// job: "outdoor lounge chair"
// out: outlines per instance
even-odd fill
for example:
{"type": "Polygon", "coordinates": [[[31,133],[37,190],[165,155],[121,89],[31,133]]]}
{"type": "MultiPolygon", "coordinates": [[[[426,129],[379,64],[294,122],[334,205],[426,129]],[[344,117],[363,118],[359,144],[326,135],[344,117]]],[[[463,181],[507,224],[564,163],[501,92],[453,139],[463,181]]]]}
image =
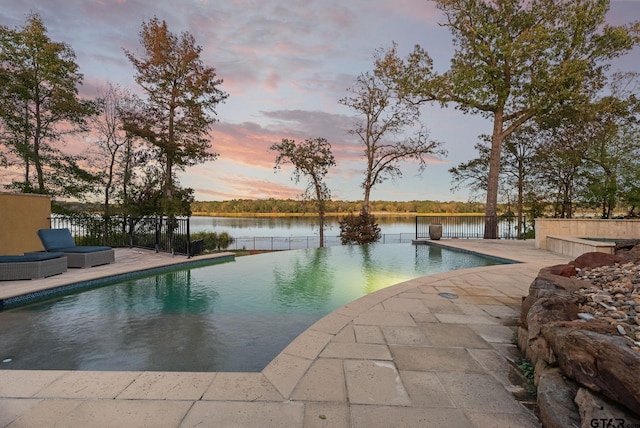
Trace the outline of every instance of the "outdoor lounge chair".
{"type": "Polygon", "coordinates": [[[62,273],[67,271],[67,259],[62,252],[48,252],[46,253],[35,253],[20,255],[10,255],[0,256],[0,280],[15,280],[36,279],[50,276],[62,273]]]}
{"type": "Polygon", "coordinates": [[[61,229],[40,229],[37,233],[44,247],[47,252],[62,252],[67,258],[68,267],[74,267],[83,268],[112,263],[115,261],[115,253],[113,248],[106,246],[77,246],[73,238],[69,229],[65,228],[61,229]]]}

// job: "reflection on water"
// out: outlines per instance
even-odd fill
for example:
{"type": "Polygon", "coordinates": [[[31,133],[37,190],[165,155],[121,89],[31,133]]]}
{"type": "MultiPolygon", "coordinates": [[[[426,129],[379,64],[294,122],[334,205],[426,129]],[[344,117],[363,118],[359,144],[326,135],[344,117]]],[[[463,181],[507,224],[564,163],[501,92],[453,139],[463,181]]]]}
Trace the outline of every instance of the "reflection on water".
{"type": "Polygon", "coordinates": [[[284,308],[305,308],[313,310],[326,306],[330,303],[334,282],[334,274],[329,263],[330,247],[322,250],[296,251],[291,265],[284,269],[281,267],[275,268],[273,273],[275,282],[274,295],[275,301],[284,308]]]}
{"type": "Polygon", "coordinates": [[[167,371],[260,371],[295,337],[324,315],[368,293],[411,278],[451,269],[486,265],[496,263],[472,255],[453,252],[434,247],[405,244],[367,245],[277,252],[239,258],[233,262],[176,271],[123,282],[23,307],[0,312],[0,360],[11,359],[11,363],[0,363],[0,369],[150,370],[167,371]]]}

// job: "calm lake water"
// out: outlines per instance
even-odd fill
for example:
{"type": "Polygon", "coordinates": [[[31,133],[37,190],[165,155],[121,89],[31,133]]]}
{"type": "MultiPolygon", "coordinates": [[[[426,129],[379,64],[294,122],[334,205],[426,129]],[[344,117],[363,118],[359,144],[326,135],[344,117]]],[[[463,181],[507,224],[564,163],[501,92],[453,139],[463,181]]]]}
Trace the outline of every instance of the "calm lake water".
{"type": "MultiPolygon", "coordinates": [[[[319,234],[317,219],[313,217],[263,217],[253,218],[221,217],[207,217],[193,216],[191,220],[191,232],[226,232],[234,238],[243,237],[278,237],[301,236],[314,236],[319,234]]],[[[415,233],[415,215],[409,216],[378,216],[377,221],[383,234],[415,233]]],[[[343,216],[327,217],[325,227],[325,235],[330,236],[339,236],[339,221],[343,216]]]]}

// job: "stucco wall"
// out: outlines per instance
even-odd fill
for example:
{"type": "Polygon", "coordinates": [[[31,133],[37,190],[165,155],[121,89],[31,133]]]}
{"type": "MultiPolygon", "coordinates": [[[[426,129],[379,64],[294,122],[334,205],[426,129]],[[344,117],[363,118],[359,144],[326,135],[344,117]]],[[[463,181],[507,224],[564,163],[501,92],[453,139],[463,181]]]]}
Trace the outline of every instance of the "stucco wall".
{"type": "Polygon", "coordinates": [[[21,254],[25,252],[44,250],[37,234],[38,229],[50,227],[51,204],[49,196],[28,194],[0,193],[0,255],[21,254]]]}
{"type": "Polygon", "coordinates": [[[547,236],[564,236],[580,238],[610,238],[633,239],[640,239],[640,220],[578,219],[555,219],[537,218],[535,221],[535,244],[536,248],[547,249],[547,236]]]}

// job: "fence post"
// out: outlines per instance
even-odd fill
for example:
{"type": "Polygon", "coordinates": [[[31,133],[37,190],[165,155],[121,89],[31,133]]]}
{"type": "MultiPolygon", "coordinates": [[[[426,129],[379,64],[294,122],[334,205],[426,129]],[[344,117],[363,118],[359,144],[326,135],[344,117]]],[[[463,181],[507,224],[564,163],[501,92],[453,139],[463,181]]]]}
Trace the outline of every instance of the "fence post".
{"type": "Polygon", "coordinates": [[[155,224],[155,250],[157,254],[159,251],[159,244],[161,224],[162,218],[157,216],[154,218],[156,219],[155,224]]]}
{"type": "Polygon", "coordinates": [[[191,258],[192,257],[191,252],[191,248],[190,229],[190,217],[187,217],[186,220],[186,224],[187,244],[187,254],[188,258],[191,258]]]}

